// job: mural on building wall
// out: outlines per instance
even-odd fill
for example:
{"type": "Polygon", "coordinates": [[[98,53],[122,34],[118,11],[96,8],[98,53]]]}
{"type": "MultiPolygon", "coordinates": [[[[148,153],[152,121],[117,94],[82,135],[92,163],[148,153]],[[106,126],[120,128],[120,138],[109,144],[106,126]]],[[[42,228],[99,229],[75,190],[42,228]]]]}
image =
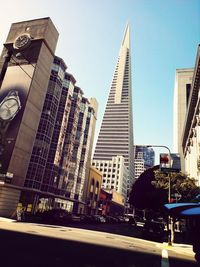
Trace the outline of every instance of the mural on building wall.
{"type": "Polygon", "coordinates": [[[34,70],[34,66],[30,65],[24,65],[20,66],[12,66],[8,67],[0,91],[0,179],[5,180],[10,160],[16,139],[21,122],[26,103],[27,98],[34,70]]]}

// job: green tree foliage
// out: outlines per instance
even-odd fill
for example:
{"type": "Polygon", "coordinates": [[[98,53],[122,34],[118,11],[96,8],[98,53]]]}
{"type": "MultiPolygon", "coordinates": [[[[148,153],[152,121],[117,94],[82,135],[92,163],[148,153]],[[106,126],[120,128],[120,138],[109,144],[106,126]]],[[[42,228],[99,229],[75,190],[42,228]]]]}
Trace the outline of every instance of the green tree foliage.
{"type": "Polygon", "coordinates": [[[158,210],[162,209],[164,204],[168,203],[169,176],[170,176],[171,195],[178,194],[182,197],[177,199],[180,202],[186,202],[190,201],[200,192],[199,187],[197,187],[195,179],[191,178],[186,175],[182,173],[167,173],[169,174],[164,173],[159,170],[159,165],[158,165],[143,172],[137,180],[133,185],[129,198],[129,202],[136,208],[141,209],[147,209],[158,210]]]}
{"type": "Polygon", "coordinates": [[[185,174],[180,172],[178,173],[173,173],[175,172],[169,173],[167,174],[160,171],[161,170],[156,170],[154,173],[154,180],[151,182],[154,187],[158,190],[164,190],[166,195],[167,193],[168,195],[169,181],[170,179],[171,196],[173,196],[177,194],[180,196],[180,200],[178,197],[179,202],[186,202],[190,201],[200,192],[199,188],[196,184],[196,180],[193,178],[191,178],[185,174]]]}
{"type": "Polygon", "coordinates": [[[155,175],[154,171],[159,169],[158,165],[151,168],[142,173],[140,176],[133,185],[129,197],[129,202],[135,207],[139,209],[159,209],[159,208],[163,203],[159,200],[163,198],[163,189],[158,190],[152,185],[152,181],[154,181],[155,175]]]}

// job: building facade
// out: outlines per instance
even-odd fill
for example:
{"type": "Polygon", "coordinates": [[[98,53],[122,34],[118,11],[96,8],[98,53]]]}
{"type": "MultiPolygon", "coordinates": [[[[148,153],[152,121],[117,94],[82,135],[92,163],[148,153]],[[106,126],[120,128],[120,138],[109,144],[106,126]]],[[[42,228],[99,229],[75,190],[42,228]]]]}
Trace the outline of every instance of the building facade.
{"type": "Polygon", "coordinates": [[[125,211],[125,198],[120,194],[114,191],[107,190],[103,189],[102,188],[100,192],[99,209],[99,214],[108,216],[123,216],[125,211]]]}
{"type": "Polygon", "coordinates": [[[106,190],[109,190],[117,192],[123,196],[125,199],[127,195],[127,183],[128,171],[126,166],[125,165],[125,161],[123,156],[115,156],[117,157],[112,157],[112,160],[93,160],[92,165],[102,173],[102,188],[106,190]]]}
{"type": "Polygon", "coordinates": [[[155,164],[155,153],[153,149],[153,148],[143,145],[137,145],[134,147],[135,155],[135,159],[139,158],[137,159],[143,158],[144,160],[144,166],[145,170],[154,166],[155,164]]]}
{"type": "Polygon", "coordinates": [[[135,159],[134,158],[135,164],[135,181],[141,174],[142,173],[149,168],[153,167],[155,164],[155,153],[153,149],[153,148],[145,146],[139,145],[135,145],[133,149],[134,149],[135,159]]]}
{"type": "Polygon", "coordinates": [[[75,212],[83,213],[85,202],[85,188],[90,166],[95,124],[98,105],[95,99],[90,100],[83,96],[83,91],[76,84],[75,78],[66,71],[67,67],[64,61],[54,54],[58,34],[50,18],[41,19],[13,24],[4,47],[1,58],[0,95],[0,169],[0,215],[11,217],[19,204],[28,211],[34,212],[41,208],[45,209],[57,207],[62,207],[75,212]],[[12,116],[10,110],[14,110],[12,116]]]}
{"type": "Polygon", "coordinates": [[[54,53],[56,46],[58,37],[58,33],[50,18],[45,18],[41,19],[26,21],[12,24],[1,55],[0,62],[0,107],[1,132],[0,143],[0,177],[1,181],[0,188],[0,212],[2,216],[12,216],[19,201],[20,195],[23,188],[30,160],[31,154],[39,125],[41,112],[43,107],[47,90],[51,68],[54,58],[54,53]]]}
{"type": "Polygon", "coordinates": [[[144,162],[143,156],[141,152],[137,154],[137,158],[135,158],[135,180],[137,180],[141,174],[142,173],[145,171],[144,162]]]}
{"type": "Polygon", "coordinates": [[[99,206],[100,193],[102,181],[102,174],[95,168],[91,166],[90,169],[89,173],[89,177],[87,185],[86,202],[86,208],[85,213],[90,215],[94,215],[98,214],[99,206]]]}
{"type": "Polygon", "coordinates": [[[125,164],[128,170],[128,175],[127,186],[128,190],[130,189],[132,184],[134,180],[134,170],[133,141],[133,127],[132,104],[132,91],[131,68],[131,61],[130,38],[130,30],[129,26],[127,26],[121,47],[110,90],[102,122],[93,157],[94,161],[99,161],[103,160],[108,161],[112,161],[112,157],[123,156],[125,164]]]}
{"type": "Polygon", "coordinates": [[[191,87],[190,94],[188,100],[187,110],[185,118],[185,122],[183,127],[182,142],[182,146],[183,154],[185,161],[185,172],[189,175],[197,180],[198,186],[200,186],[200,44],[198,47],[195,66],[194,71],[191,87]]]}
{"type": "Polygon", "coordinates": [[[29,192],[25,191],[22,194],[20,200],[24,206],[30,205],[30,203],[34,203],[34,211],[40,203],[45,201],[47,208],[60,207],[64,207],[68,210],[75,213],[83,213],[85,206],[84,189],[88,173],[87,169],[91,160],[91,153],[94,130],[96,119],[97,103],[91,105],[88,99],[83,96],[83,92],[79,87],[75,85],[76,81],[72,75],[66,72],[66,66],[63,60],[59,57],[55,56],[45,100],[38,129],[32,153],[24,186],[29,192]],[[32,189],[36,189],[40,192],[36,192],[32,189]]]}
{"type": "Polygon", "coordinates": [[[174,101],[173,112],[174,116],[173,121],[173,136],[174,150],[175,152],[180,154],[181,162],[181,169],[184,173],[185,171],[185,163],[183,154],[182,143],[182,138],[184,127],[185,119],[188,107],[190,92],[191,92],[191,88],[193,73],[193,69],[189,68],[191,69],[178,69],[177,68],[175,77],[174,94],[174,101]]]}

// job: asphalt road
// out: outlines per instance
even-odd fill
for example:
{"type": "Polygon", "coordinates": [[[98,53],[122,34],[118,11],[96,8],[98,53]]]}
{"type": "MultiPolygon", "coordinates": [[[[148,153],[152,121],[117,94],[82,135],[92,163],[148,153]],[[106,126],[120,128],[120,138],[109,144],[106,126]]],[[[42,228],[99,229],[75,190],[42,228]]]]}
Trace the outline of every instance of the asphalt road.
{"type": "Polygon", "coordinates": [[[5,222],[0,222],[0,266],[5,267],[18,266],[35,267],[39,266],[46,267],[65,267],[137,267],[144,267],[148,266],[157,267],[190,267],[197,266],[194,261],[192,255],[181,249],[177,250],[169,249],[161,243],[144,240],[128,236],[104,232],[94,231],[76,228],[47,225],[43,225],[27,223],[5,222]],[[163,257],[163,251],[167,251],[169,258],[165,259],[166,254],[163,257]]]}

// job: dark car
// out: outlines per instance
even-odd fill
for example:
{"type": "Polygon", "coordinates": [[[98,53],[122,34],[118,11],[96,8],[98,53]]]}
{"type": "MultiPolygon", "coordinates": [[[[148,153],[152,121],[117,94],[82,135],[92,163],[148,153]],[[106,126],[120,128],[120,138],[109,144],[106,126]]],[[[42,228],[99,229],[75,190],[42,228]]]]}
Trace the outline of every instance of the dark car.
{"type": "Polygon", "coordinates": [[[40,216],[42,220],[42,222],[53,224],[58,224],[65,225],[67,223],[72,222],[72,214],[67,211],[63,209],[52,209],[50,210],[44,211],[44,212],[40,214],[40,216]]]}
{"type": "Polygon", "coordinates": [[[143,227],[145,223],[145,220],[142,218],[136,215],[134,217],[130,217],[129,220],[129,224],[132,224],[130,225],[136,226],[143,227]]]}
{"type": "Polygon", "coordinates": [[[164,235],[165,231],[164,233],[165,226],[163,222],[151,220],[147,220],[144,224],[143,231],[143,237],[149,239],[147,238],[163,241],[164,235]]]}
{"type": "Polygon", "coordinates": [[[95,220],[92,215],[87,215],[81,214],[80,217],[80,222],[83,223],[94,223],[95,221],[95,220]]]}
{"type": "Polygon", "coordinates": [[[118,219],[112,216],[106,215],[105,218],[106,219],[106,223],[118,223],[118,219]]]}

